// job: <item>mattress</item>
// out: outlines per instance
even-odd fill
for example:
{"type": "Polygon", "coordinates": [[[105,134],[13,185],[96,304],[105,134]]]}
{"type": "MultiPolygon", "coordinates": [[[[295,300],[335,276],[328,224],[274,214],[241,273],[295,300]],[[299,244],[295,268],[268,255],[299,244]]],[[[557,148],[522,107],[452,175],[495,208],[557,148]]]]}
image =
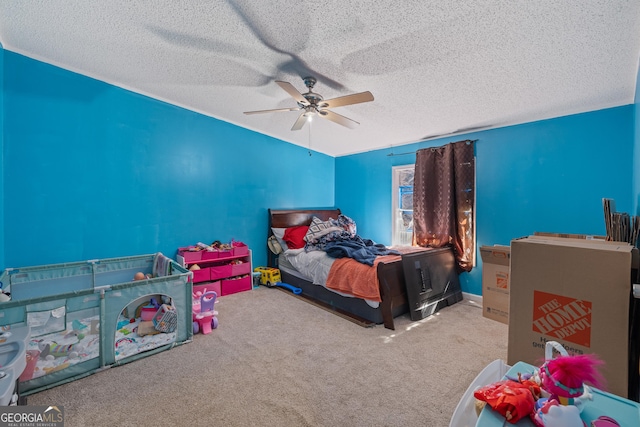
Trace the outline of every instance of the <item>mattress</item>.
{"type": "MultiPolygon", "coordinates": [[[[318,251],[304,252],[304,248],[295,250],[288,250],[278,256],[278,264],[279,268],[296,277],[322,287],[343,297],[356,298],[352,295],[337,291],[326,286],[327,278],[331,267],[335,259],[330,257],[323,251],[318,251]]],[[[363,299],[371,308],[379,308],[379,302],[363,299]]]]}

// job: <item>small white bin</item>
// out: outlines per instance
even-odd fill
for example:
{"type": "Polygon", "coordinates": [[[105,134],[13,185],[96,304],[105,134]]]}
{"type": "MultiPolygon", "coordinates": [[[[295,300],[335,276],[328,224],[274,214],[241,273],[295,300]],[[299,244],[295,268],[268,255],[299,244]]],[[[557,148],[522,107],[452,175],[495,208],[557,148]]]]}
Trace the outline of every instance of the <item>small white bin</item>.
{"type": "Polygon", "coordinates": [[[456,407],[450,422],[449,427],[475,427],[478,419],[475,407],[475,399],[473,395],[474,391],[480,387],[502,380],[504,376],[511,366],[505,364],[503,360],[497,359],[486,366],[476,377],[467,389],[456,407]]]}

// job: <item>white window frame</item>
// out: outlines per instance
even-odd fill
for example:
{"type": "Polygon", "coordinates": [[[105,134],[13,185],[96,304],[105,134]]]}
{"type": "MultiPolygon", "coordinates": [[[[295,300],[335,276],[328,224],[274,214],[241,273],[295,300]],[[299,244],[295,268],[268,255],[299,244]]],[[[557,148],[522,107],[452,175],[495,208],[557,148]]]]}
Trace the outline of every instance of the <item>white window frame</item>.
{"type": "Polygon", "coordinates": [[[408,170],[415,170],[415,164],[409,164],[405,165],[392,166],[392,222],[391,226],[392,232],[392,246],[412,246],[413,234],[412,232],[404,232],[400,229],[403,227],[399,224],[403,221],[400,215],[399,187],[400,187],[399,177],[401,172],[408,170]]]}

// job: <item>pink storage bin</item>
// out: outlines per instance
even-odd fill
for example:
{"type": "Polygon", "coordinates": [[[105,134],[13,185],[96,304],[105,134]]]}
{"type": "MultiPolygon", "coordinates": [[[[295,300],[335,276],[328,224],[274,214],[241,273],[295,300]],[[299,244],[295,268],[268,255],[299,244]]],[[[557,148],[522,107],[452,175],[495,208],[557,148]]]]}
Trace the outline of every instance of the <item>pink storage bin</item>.
{"type": "Polygon", "coordinates": [[[208,260],[217,259],[219,256],[219,252],[214,250],[215,251],[210,251],[205,250],[201,251],[202,260],[208,260]]]}
{"type": "Polygon", "coordinates": [[[224,265],[223,265],[211,267],[210,278],[210,280],[214,280],[221,279],[227,277],[232,276],[232,265],[228,264],[224,265]]]}
{"type": "Polygon", "coordinates": [[[249,250],[247,245],[241,242],[234,242],[233,245],[233,255],[236,256],[241,256],[248,255],[249,250]]]}
{"type": "Polygon", "coordinates": [[[193,276],[193,283],[195,283],[212,280],[211,279],[211,268],[202,268],[199,270],[192,270],[193,276]]]}
{"type": "Polygon", "coordinates": [[[218,258],[225,258],[232,257],[233,255],[233,250],[231,249],[227,249],[223,250],[219,250],[217,251],[218,255],[218,258]]]}
{"type": "Polygon", "coordinates": [[[219,297],[221,294],[221,281],[213,281],[215,282],[210,282],[199,285],[194,285],[193,288],[193,293],[196,294],[197,292],[204,293],[210,291],[215,291],[219,297]]]}
{"type": "Polygon", "coordinates": [[[188,247],[182,247],[178,249],[178,251],[179,255],[183,257],[185,261],[185,262],[189,262],[200,261],[201,259],[201,251],[191,251],[188,249],[193,248],[194,248],[194,246],[190,246],[188,247]]]}
{"type": "Polygon", "coordinates": [[[194,251],[189,249],[196,248],[196,246],[190,246],[186,247],[178,248],[178,253],[183,257],[186,263],[192,263],[205,260],[217,259],[219,255],[218,256],[218,251],[212,251],[202,250],[194,251]]]}
{"type": "Polygon", "coordinates": [[[251,272],[251,267],[250,263],[246,262],[239,264],[232,264],[232,271],[231,275],[234,276],[246,274],[250,274],[251,272]]]}
{"type": "Polygon", "coordinates": [[[228,295],[243,291],[247,291],[252,288],[251,279],[250,275],[239,279],[222,280],[221,286],[222,296],[228,295]]]}

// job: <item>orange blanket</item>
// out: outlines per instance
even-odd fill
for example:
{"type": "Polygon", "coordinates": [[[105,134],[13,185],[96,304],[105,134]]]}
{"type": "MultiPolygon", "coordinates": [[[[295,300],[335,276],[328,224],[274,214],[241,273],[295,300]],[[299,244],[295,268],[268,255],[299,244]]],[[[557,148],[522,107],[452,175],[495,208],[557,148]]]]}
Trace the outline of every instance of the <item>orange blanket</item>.
{"type": "Polygon", "coordinates": [[[357,297],[373,301],[381,302],[381,298],[377,273],[377,266],[380,261],[388,262],[400,259],[398,255],[377,256],[372,267],[349,258],[339,258],[335,260],[329,272],[326,283],[326,287],[337,291],[357,297]]]}

